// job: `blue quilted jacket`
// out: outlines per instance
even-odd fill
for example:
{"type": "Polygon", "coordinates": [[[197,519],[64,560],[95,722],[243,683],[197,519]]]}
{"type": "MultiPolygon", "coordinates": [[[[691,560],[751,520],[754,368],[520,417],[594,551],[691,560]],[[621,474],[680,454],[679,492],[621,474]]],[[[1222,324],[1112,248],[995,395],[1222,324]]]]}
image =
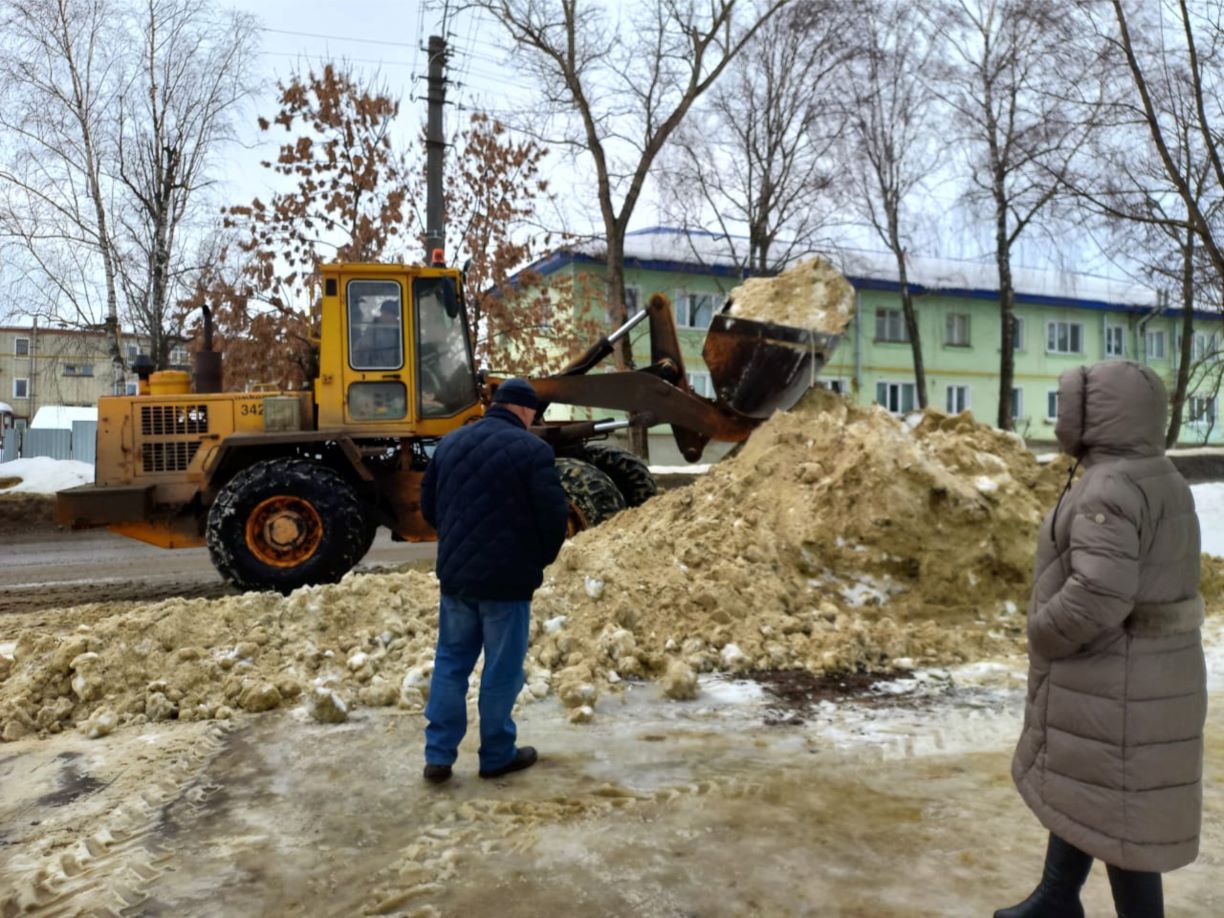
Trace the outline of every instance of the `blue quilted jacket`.
{"type": "Polygon", "coordinates": [[[567,503],[555,465],[553,449],[545,442],[527,431],[521,421],[509,411],[494,405],[480,421],[462,427],[443,438],[427,468],[420,488],[423,517],[438,531],[439,541],[436,569],[443,594],[470,600],[528,600],[542,581],[542,570],[556,558],[566,534],[567,503]]]}

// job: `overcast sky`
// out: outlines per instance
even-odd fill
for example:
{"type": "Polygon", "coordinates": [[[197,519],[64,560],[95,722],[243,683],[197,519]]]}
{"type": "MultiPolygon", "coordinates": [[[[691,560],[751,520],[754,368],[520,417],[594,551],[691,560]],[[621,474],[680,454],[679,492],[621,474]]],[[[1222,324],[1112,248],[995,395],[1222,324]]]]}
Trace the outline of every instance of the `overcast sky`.
{"type": "MultiPolygon", "coordinates": [[[[275,111],[274,83],[297,67],[329,60],[346,60],[357,70],[378,74],[401,99],[401,143],[410,144],[425,118],[425,41],[442,28],[443,2],[432,0],[231,0],[232,5],[256,15],[262,24],[258,74],[263,88],[242,116],[244,149],[233,149],[218,174],[223,203],[236,203],[270,193],[272,176],[257,163],[275,153],[276,133],[262,135],[255,126],[255,116],[275,111]]],[[[446,26],[452,53],[447,127],[449,133],[469,109],[479,109],[506,117],[531,111],[532,88],[528,79],[506,64],[501,28],[486,19],[466,13],[450,19],[446,26]]],[[[989,240],[955,203],[961,176],[957,174],[929,191],[925,203],[930,225],[915,254],[976,258],[989,256],[989,240]]],[[[565,229],[582,232],[602,232],[588,164],[580,158],[576,163],[555,154],[546,167],[552,188],[564,201],[565,229]]],[[[1089,240],[1065,239],[1060,242],[1060,267],[1113,275],[1118,270],[1104,263],[1089,240]]],[[[630,229],[662,224],[656,189],[649,182],[630,229]]],[[[1055,259],[1046,243],[1035,238],[1020,245],[1018,261],[1036,267],[1052,267],[1055,259]]],[[[846,229],[844,244],[880,247],[869,235],[846,229]]]]}

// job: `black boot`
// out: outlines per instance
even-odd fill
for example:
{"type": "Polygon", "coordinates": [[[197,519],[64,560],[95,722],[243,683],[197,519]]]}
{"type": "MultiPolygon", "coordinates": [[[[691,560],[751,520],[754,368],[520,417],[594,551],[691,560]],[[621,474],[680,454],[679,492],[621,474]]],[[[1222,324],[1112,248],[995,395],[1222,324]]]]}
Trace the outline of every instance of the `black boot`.
{"type": "Polygon", "coordinates": [[[1085,914],[1079,898],[1081,889],[1091,869],[1093,858],[1051,833],[1049,839],[1046,859],[1040,884],[1026,900],[1018,905],[996,911],[993,918],[1084,918],[1085,914]]]}
{"type": "Polygon", "coordinates": [[[1107,869],[1116,910],[1118,918],[1164,918],[1163,902],[1162,878],[1160,873],[1125,870],[1108,864],[1107,869]]]}
{"type": "Polygon", "coordinates": [[[508,764],[496,769],[479,771],[479,777],[487,779],[496,778],[528,768],[536,763],[538,756],[534,747],[528,746],[518,747],[515,757],[508,764]]]}

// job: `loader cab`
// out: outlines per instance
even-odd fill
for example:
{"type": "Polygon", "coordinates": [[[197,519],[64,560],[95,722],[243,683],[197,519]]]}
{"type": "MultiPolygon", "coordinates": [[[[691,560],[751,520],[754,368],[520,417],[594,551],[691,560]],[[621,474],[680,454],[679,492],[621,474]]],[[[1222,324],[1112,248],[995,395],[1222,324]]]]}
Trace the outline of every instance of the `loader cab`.
{"type": "Polygon", "coordinates": [[[481,412],[470,338],[456,270],[392,265],[341,264],[323,266],[322,340],[320,347],[320,374],[315,384],[320,428],[356,428],[398,436],[439,436],[481,412]]]}

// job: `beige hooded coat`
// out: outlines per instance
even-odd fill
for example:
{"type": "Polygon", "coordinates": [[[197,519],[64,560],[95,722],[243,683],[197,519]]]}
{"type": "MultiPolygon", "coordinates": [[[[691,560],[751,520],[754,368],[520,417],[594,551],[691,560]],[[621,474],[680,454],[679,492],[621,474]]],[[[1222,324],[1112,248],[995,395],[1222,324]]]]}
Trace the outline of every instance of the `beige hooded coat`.
{"type": "Polygon", "coordinates": [[[1107,362],[1061,374],[1056,435],[1064,451],[1081,461],[1086,472],[1042,524],[1037,552],[1033,593],[1028,610],[1029,676],[1024,726],[1011,771],[1021,795],[1047,829],[1096,858],[1124,869],[1164,872],[1192,862],[1198,853],[1202,800],[1203,729],[1206,711],[1205,668],[1201,642],[1200,533],[1190,490],[1163,451],[1167,396],[1159,377],[1148,368],[1127,362],[1107,362]]]}

